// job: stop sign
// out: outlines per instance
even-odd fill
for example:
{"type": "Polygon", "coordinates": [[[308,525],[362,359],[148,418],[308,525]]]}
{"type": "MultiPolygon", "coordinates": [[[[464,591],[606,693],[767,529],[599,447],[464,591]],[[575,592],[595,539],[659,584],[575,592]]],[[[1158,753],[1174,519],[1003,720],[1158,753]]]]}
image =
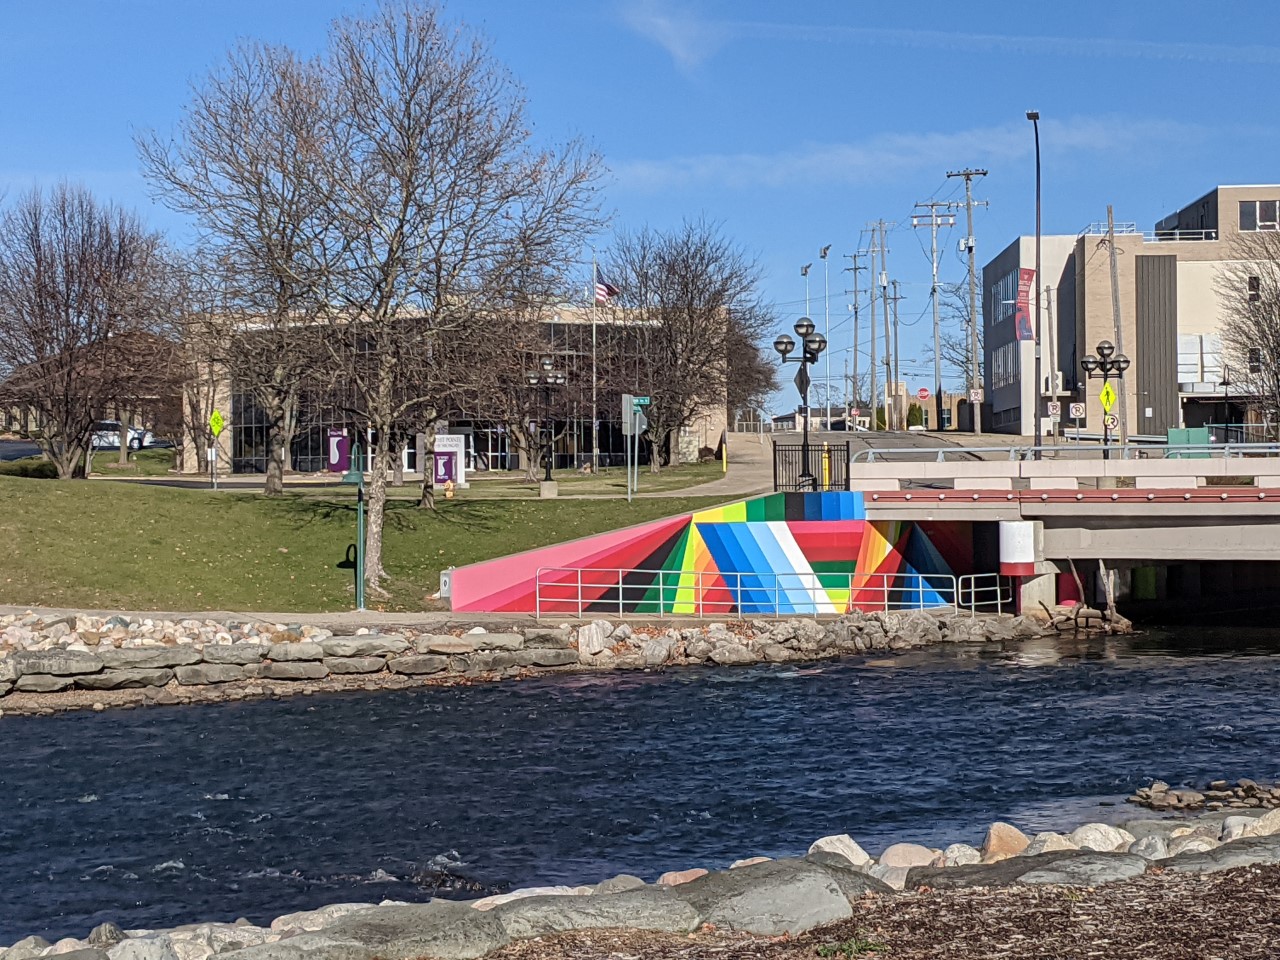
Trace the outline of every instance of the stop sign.
{"type": "Polygon", "coordinates": [[[917,395],[918,399],[922,401],[929,399],[930,395],[931,395],[929,389],[923,387],[918,390],[917,395]]]}

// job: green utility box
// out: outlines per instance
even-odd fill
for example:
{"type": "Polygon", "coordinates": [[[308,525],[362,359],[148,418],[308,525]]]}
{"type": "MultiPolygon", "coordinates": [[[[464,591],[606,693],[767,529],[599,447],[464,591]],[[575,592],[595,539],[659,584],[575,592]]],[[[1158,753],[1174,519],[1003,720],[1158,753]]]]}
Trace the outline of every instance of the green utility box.
{"type": "MultiPolygon", "coordinates": [[[[1168,430],[1167,441],[1170,446],[1208,446],[1211,442],[1209,427],[1197,427],[1195,428],[1172,428],[1168,430]]],[[[1210,457],[1210,453],[1206,449],[1182,451],[1171,450],[1166,453],[1166,457],[1172,459],[1206,459],[1210,457]]]]}

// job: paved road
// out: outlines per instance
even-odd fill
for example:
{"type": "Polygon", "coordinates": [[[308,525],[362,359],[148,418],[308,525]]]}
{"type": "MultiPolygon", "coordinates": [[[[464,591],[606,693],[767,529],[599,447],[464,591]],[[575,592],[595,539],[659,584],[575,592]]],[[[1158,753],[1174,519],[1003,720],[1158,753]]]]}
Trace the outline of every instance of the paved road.
{"type": "Polygon", "coordinates": [[[0,440],[0,461],[10,461],[38,455],[40,451],[36,444],[28,441],[18,440],[0,440]]]}

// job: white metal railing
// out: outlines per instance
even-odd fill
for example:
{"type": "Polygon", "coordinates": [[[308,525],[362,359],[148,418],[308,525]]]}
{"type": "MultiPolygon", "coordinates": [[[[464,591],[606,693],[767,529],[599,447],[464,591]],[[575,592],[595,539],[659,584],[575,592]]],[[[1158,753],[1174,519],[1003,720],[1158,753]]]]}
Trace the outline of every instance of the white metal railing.
{"type": "Polygon", "coordinates": [[[694,617],[838,615],[855,608],[864,612],[898,610],[959,609],[971,611],[1012,609],[1013,595],[1009,580],[998,574],[969,574],[958,578],[953,574],[676,571],[626,568],[541,567],[537,572],[535,586],[535,615],[540,619],[545,615],[582,615],[588,613],[694,617]]]}
{"type": "MultiPolygon", "coordinates": [[[[1146,242],[1155,243],[1169,241],[1212,241],[1220,238],[1216,229],[1181,229],[1177,228],[1163,229],[1158,228],[1152,231],[1140,231],[1135,222],[1116,222],[1114,226],[1114,233],[1119,236],[1139,236],[1146,242]]],[[[1106,236],[1110,232],[1108,223],[1098,221],[1089,224],[1077,235],[1082,236],[1106,236]]]]}
{"type": "Polygon", "coordinates": [[[966,458],[973,460],[1031,460],[1038,451],[1044,459],[1182,459],[1194,457],[1230,458],[1252,456],[1280,456],[1280,442],[1217,442],[1206,444],[1135,443],[1088,446],[1073,444],[1018,445],[983,447],[871,447],[851,454],[851,462],[890,462],[910,458],[941,463],[966,458]],[[987,453],[993,456],[976,456],[987,453]]]}

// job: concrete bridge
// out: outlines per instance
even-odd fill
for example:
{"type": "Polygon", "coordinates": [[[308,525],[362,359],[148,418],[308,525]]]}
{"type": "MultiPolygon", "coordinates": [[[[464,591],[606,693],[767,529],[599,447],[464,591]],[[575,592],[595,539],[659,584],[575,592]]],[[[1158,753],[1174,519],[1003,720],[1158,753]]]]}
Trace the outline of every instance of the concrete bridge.
{"type": "Polygon", "coordinates": [[[1168,596],[1170,577],[1181,596],[1195,596],[1207,571],[1222,582],[1254,591],[1280,589],[1280,446],[1254,443],[1232,448],[1149,447],[1114,450],[1108,460],[1097,447],[1045,449],[1038,460],[1030,448],[995,448],[960,450],[873,448],[854,455],[849,465],[849,487],[864,492],[868,520],[972,522],[975,547],[1007,571],[1025,574],[1023,603],[1054,601],[1072,563],[1094,569],[1098,560],[1132,580],[1134,570],[1142,570],[1144,600],[1168,596]],[[1025,548],[1019,563],[1009,559],[1009,540],[1021,538],[1025,548]]]}

